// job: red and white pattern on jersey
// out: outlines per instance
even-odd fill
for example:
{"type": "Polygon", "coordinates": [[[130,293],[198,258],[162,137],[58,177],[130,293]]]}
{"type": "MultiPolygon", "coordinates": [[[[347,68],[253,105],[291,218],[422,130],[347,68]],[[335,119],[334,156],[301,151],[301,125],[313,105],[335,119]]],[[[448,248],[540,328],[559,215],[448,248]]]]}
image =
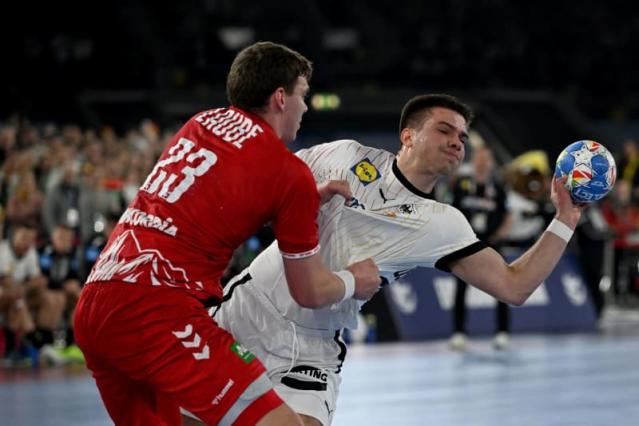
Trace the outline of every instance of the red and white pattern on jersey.
{"type": "Polygon", "coordinates": [[[290,253],[280,250],[281,255],[286,258],[293,259],[300,259],[312,256],[320,251],[320,246],[319,244],[313,249],[305,252],[299,253],[290,253]]]}
{"type": "Polygon", "coordinates": [[[164,285],[175,287],[182,285],[188,289],[203,290],[203,283],[199,281],[193,281],[194,287],[188,285],[190,281],[185,270],[172,265],[171,261],[165,258],[159,250],[153,249],[142,249],[133,229],[120,234],[117,238],[105,251],[100,257],[88,278],[88,282],[97,281],[108,281],[115,280],[130,283],[136,283],[142,277],[154,286],[164,285]]]}
{"type": "Polygon", "coordinates": [[[303,162],[289,151],[266,121],[260,117],[234,108],[223,108],[202,112],[191,118],[173,137],[111,235],[109,243],[96,263],[87,281],[118,281],[150,286],[164,285],[183,288],[199,298],[222,297],[219,279],[237,247],[270,221],[282,252],[297,258],[310,256],[318,250],[319,240],[316,221],[319,208],[319,196],[311,172],[303,162]]]}

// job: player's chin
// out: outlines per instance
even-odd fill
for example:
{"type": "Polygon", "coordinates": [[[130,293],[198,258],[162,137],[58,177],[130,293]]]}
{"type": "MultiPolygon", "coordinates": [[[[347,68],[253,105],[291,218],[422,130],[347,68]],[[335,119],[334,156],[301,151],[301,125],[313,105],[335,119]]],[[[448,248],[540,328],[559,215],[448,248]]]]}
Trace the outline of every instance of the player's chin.
{"type": "Polygon", "coordinates": [[[448,160],[446,164],[448,169],[449,173],[455,173],[461,165],[461,161],[459,159],[448,156],[447,159],[448,160]]]}
{"type": "Polygon", "coordinates": [[[451,164],[450,163],[445,165],[445,167],[443,167],[441,172],[441,176],[454,176],[458,170],[459,166],[457,163],[457,165],[451,164]]]}

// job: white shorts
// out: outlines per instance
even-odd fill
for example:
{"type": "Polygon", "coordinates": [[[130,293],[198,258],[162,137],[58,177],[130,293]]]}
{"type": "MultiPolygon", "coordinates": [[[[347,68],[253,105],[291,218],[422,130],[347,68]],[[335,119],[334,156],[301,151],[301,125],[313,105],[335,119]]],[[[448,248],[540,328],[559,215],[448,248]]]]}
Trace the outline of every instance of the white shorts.
{"type": "Polygon", "coordinates": [[[346,352],[346,347],[337,331],[330,337],[326,331],[306,329],[285,318],[259,289],[259,283],[244,271],[228,283],[225,289],[225,301],[217,311],[213,307],[214,319],[220,326],[228,331],[245,347],[255,354],[263,363],[276,391],[295,412],[316,418],[325,426],[331,425],[341,380],[340,373],[346,352]]]}

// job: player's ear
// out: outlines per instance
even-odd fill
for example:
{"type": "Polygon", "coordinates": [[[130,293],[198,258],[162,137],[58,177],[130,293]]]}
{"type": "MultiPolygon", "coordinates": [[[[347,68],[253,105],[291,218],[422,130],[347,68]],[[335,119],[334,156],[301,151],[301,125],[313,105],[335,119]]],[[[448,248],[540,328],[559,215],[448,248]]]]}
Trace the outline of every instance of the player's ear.
{"type": "Polygon", "coordinates": [[[403,147],[412,147],[414,143],[415,131],[412,129],[406,127],[406,128],[402,129],[400,133],[400,140],[402,144],[403,147]]]}
{"type": "Polygon", "coordinates": [[[270,100],[270,104],[277,110],[283,110],[285,105],[286,97],[286,93],[284,88],[282,87],[278,87],[271,95],[270,100]]]}

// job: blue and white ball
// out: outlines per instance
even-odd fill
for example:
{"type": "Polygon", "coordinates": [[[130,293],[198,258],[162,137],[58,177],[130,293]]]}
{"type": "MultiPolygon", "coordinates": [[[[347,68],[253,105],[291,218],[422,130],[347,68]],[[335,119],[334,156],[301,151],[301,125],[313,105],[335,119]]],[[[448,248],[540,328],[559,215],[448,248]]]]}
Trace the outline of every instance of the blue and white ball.
{"type": "Polygon", "coordinates": [[[574,202],[584,204],[596,202],[605,196],[613,187],[616,180],[616,166],[613,156],[604,146],[597,142],[589,140],[581,140],[571,144],[562,151],[556,162],[555,177],[567,176],[566,187],[569,191],[574,202]]]}

